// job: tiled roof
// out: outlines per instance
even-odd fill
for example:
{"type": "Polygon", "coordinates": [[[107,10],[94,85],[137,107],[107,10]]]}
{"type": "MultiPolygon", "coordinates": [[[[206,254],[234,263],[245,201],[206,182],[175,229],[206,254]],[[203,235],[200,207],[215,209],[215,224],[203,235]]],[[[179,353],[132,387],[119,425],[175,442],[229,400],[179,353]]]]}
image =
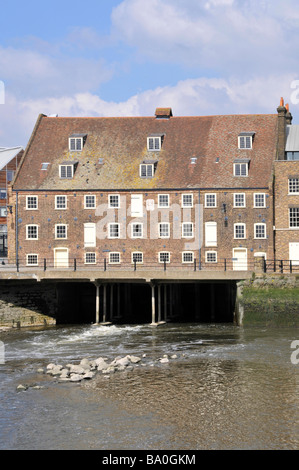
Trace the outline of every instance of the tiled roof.
{"type": "Polygon", "coordinates": [[[72,118],[40,116],[28,145],[14,185],[14,189],[85,190],[100,190],[206,188],[267,187],[271,178],[272,164],[275,157],[277,132],[277,114],[269,115],[236,115],[192,117],[171,117],[167,119],[158,119],[154,117],[82,118],[72,118]],[[249,176],[245,178],[233,176],[233,164],[236,159],[250,159],[249,176]],[[139,165],[145,161],[158,161],[154,177],[150,179],[142,179],[139,175],[139,165]],[[73,180],[59,179],[59,165],[66,162],[78,162],[73,180]],[[68,139],[73,134],[87,135],[83,150],[79,152],[73,152],[68,150],[68,139]],[[238,150],[238,135],[243,132],[254,132],[253,148],[249,150],[238,150]],[[147,151],[147,136],[163,134],[162,151],[147,151]],[[51,163],[46,171],[40,169],[44,162],[51,163]]]}

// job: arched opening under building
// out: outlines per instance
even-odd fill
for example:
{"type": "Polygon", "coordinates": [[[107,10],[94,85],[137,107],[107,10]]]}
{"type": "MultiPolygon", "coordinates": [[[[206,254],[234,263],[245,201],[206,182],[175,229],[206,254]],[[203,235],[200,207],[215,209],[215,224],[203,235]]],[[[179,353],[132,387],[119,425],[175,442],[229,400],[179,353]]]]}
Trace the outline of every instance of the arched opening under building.
{"type": "MultiPolygon", "coordinates": [[[[155,321],[177,322],[186,323],[190,322],[207,323],[230,323],[234,321],[234,317],[236,293],[236,281],[206,282],[200,282],[154,282],[155,316],[155,321]]],[[[152,309],[152,287],[149,283],[119,282],[106,282],[99,285],[99,322],[110,322],[116,324],[150,324],[153,318],[152,309]]],[[[57,324],[75,324],[94,323],[96,318],[96,286],[91,282],[64,282],[57,284],[57,324]]]]}

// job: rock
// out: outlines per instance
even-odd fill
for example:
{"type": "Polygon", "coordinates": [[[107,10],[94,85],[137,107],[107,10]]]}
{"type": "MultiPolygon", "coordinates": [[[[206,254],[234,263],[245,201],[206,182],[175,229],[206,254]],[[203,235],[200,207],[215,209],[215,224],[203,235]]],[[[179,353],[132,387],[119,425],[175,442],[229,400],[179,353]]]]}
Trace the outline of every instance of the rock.
{"type": "Polygon", "coordinates": [[[83,375],[77,374],[72,374],[70,378],[70,381],[75,382],[79,382],[83,379],[83,375]]]}
{"type": "Polygon", "coordinates": [[[160,359],[160,363],[168,363],[169,361],[170,360],[166,357],[164,357],[160,359]]]}
{"type": "Polygon", "coordinates": [[[40,368],[38,369],[37,370],[38,373],[44,374],[44,369],[40,368]]]}
{"type": "Polygon", "coordinates": [[[47,370],[52,370],[55,366],[55,364],[51,363],[47,365],[47,370]]]}
{"type": "Polygon", "coordinates": [[[130,361],[128,357],[124,357],[122,358],[118,358],[113,361],[112,361],[111,365],[115,365],[122,366],[126,367],[127,366],[130,364],[130,361]]]}
{"type": "Polygon", "coordinates": [[[99,358],[95,361],[97,369],[97,370],[101,371],[106,369],[110,366],[109,365],[103,358],[99,358]]]}
{"type": "Polygon", "coordinates": [[[60,375],[62,372],[62,368],[63,370],[62,366],[58,365],[56,366],[52,369],[49,371],[47,372],[54,376],[55,375],[60,375]]]}
{"type": "Polygon", "coordinates": [[[88,370],[89,372],[90,368],[90,362],[91,362],[90,360],[85,358],[86,359],[82,359],[80,363],[80,366],[86,370],[88,370]]]}
{"type": "Polygon", "coordinates": [[[81,375],[85,373],[86,373],[86,369],[79,365],[71,365],[70,369],[70,373],[78,374],[80,375],[81,373],[81,375]]]}
{"type": "Polygon", "coordinates": [[[141,358],[140,357],[132,356],[127,356],[132,363],[135,364],[141,361],[141,358]]]}
{"type": "Polygon", "coordinates": [[[176,359],[178,356],[175,354],[171,356],[172,359],[176,359]]]}
{"type": "Polygon", "coordinates": [[[26,391],[28,389],[28,385],[19,384],[17,387],[17,391],[26,391]]]}
{"type": "Polygon", "coordinates": [[[83,379],[92,379],[94,377],[94,373],[92,372],[86,372],[88,373],[84,374],[83,379]]]}

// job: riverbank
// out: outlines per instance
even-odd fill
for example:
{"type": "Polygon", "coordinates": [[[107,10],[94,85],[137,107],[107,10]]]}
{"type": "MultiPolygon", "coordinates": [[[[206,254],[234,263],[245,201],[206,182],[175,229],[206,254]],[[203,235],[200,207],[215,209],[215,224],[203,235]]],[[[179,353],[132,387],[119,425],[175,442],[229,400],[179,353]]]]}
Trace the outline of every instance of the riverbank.
{"type": "Polygon", "coordinates": [[[240,294],[239,298],[243,311],[242,326],[251,326],[295,327],[299,327],[299,276],[295,275],[268,275],[264,274],[245,281],[240,282],[238,286],[240,294]]]}

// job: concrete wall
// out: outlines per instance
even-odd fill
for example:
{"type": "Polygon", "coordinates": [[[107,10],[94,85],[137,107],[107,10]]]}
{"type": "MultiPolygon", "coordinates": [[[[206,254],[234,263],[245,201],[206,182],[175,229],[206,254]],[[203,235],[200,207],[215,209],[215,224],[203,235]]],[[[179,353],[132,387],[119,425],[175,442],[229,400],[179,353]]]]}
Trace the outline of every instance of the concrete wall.
{"type": "Polygon", "coordinates": [[[56,312],[57,308],[56,293],[56,288],[55,284],[47,284],[24,282],[8,282],[0,282],[0,327],[26,327],[52,325],[56,325],[56,312]]]}

